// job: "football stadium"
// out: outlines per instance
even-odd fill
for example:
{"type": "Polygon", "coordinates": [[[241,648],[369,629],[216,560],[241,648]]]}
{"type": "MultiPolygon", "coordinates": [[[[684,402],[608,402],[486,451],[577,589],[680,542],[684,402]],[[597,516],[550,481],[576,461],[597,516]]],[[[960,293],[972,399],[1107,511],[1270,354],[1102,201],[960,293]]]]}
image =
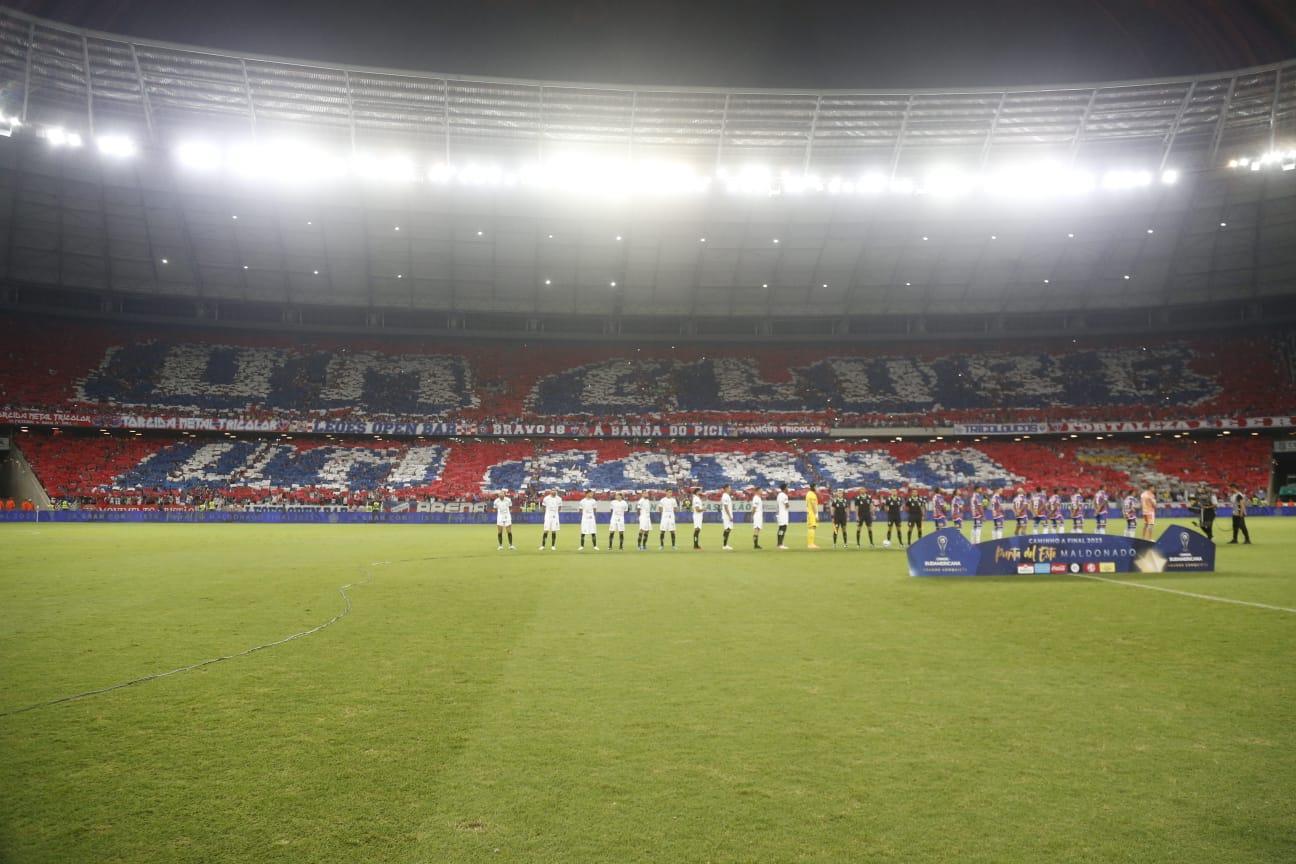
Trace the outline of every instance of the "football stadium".
{"type": "Polygon", "coordinates": [[[1053,85],[1044,69],[1006,87],[808,89],[641,84],[457,74],[282,57],[90,29],[0,6],[0,789],[0,862],[1292,862],[1296,853],[1296,389],[1296,59],[1198,74],[1053,85]]]}

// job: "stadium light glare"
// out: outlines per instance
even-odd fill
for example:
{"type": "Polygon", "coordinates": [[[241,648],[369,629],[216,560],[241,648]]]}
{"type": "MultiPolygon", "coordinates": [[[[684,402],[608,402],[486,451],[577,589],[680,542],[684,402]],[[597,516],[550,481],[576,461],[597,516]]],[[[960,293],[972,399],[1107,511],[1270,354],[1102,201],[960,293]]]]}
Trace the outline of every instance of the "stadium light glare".
{"type": "Polygon", "coordinates": [[[1104,173],[1102,180],[1102,185],[1104,189],[1119,191],[1145,187],[1151,185],[1152,177],[1149,171],[1129,170],[1115,170],[1104,173]]]}
{"type": "Polygon", "coordinates": [[[722,168],[717,172],[716,178],[724,183],[726,189],[730,194],[760,196],[767,196],[771,194],[774,188],[773,172],[769,166],[757,164],[744,164],[736,174],[730,174],[726,169],[722,168]]]}
{"type": "Polygon", "coordinates": [[[1165,185],[1173,185],[1178,182],[1180,174],[1178,170],[1172,169],[1167,169],[1161,173],[1161,182],[1165,185]]]}
{"type": "Polygon", "coordinates": [[[856,191],[860,194],[871,195],[880,194],[886,191],[888,185],[886,176],[879,172],[874,171],[863,175],[856,181],[856,191]]]}
{"type": "Polygon", "coordinates": [[[544,278],[544,283],[547,287],[548,286],[552,284],[552,280],[547,278],[545,280],[544,278]]]}
{"type": "Polygon", "coordinates": [[[897,178],[890,181],[889,188],[893,194],[902,195],[909,195],[914,194],[916,187],[913,181],[908,178],[897,178]]]}
{"type": "Polygon", "coordinates": [[[126,136],[110,135],[99,136],[96,140],[97,149],[103,155],[115,158],[128,158],[134,156],[138,151],[133,141],[126,136]]]}
{"type": "Polygon", "coordinates": [[[169,260],[166,258],[161,258],[160,260],[163,265],[169,264],[169,260]]]}
{"type": "Polygon", "coordinates": [[[937,197],[948,198],[960,197],[970,193],[976,187],[984,184],[981,180],[954,167],[941,165],[933,167],[925,176],[922,189],[924,193],[937,197]]]}
{"type": "Polygon", "coordinates": [[[58,147],[66,146],[72,149],[80,148],[83,143],[81,136],[75,132],[70,132],[58,126],[45,129],[43,136],[51,146],[58,147]]]}
{"type": "Polygon", "coordinates": [[[411,157],[401,154],[358,154],[350,160],[350,171],[359,179],[389,184],[415,181],[416,169],[411,157]]]}
{"type": "Polygon", "coordinates": [[[203,172],[209,172],[219,170],[223,164],[223,156],[220,148],[208,142],[200,141],[188,141],[182,143],[176,148],[175,155],[179,163],[186,169],[203,172]]]}

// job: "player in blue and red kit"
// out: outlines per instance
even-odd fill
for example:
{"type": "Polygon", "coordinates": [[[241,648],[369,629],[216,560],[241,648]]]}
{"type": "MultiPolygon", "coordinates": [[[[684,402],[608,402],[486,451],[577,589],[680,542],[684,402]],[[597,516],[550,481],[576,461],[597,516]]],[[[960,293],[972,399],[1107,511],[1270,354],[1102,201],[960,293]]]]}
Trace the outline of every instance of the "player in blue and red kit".
{"type": "Polygon", "coordinates": [[[932,518],[935,529],[940,530],[946,526],[947,518],[947,503],[945,498],[941,491],[937,488],[933,492],[931,503],[932,518]]]}
{"type": "Polygon", "coordinates": [[[1073,533],[1082,533],[1084,529],[1084,497],[1079,488],[1075,488],[1070,498],[1069,508],[1072,525],[1071,529],[1073,533]]]}
{"type": "Polygon", "coordinates": [[[1012,508],[1015,518],[1015,527],[1014,536],[1021,536],[1027,533],[1027,529],[1029,516],[1028,505],[1028,500],[1022,489],[1019,489],[1012,500],[1012,508]]]}
{"type": "Polygon", "coordinates": [[[1043,488],[1038,487],[1030,497],[1030,507],[1033,520],[1032,529],[1032,534],[1038,535],[1044,533],[1044,524],[1046,516],[1046,496],[1043,488]]]}
{"type": "Polygon", "coordinates": [[[991,517],[993,521],[992,538],[1000,540],[1003,536],[1004,520],[1005,516],[1004,509],[1004,501],[1002,496],[997,489],[992,495],[990,499],[990,507],[991,517]]]}
{"type": "Polygon", "coordinates": [[[1062,501],[1057,489],[1054,489],[1047,501],[1047,510],[1051,529],[1053,533],[1062,533],[1063,522],[1062,501]]]}
{"type": "Polygon", "coordinates": [[[970,512],[972,523],[972,538],[974,543],[981,543],[985,511],[985,504],[984,487],[973,491],[970,497],[970,512]]]}
{"type": "Polygon", "coordinates": [[[1093,504],[1096,526],[1096,532],[1105,534],[1107,530],[1109,498],[1104,488],[1100,486],[1095,492],[1093,498],[1093,504]]]}
{"type": "Polygon", "coordinates": [[[958,489],[954,489],[950,501],[950,507],[953,526],[961,532],[963,526],[964,516],[964,510],[965,502],[958,489]]]}
{"type": "Polygon", "coordinates": [[[1122,501],[1122,514],[1126,521],[1126,525],[1125,536],[1131,538],[1136,537],[1137,531],[1137,522],[1139,510],[1139,503],[1132,490],[1128,490],[1122,501]]]}

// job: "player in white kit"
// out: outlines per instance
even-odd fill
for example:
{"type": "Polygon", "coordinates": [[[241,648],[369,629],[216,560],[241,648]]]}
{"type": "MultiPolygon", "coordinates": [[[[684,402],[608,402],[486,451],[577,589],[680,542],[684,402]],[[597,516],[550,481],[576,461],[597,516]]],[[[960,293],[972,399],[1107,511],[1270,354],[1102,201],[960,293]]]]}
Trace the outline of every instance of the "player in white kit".
{"type": "Polygon", "coordinates": [[[659,501],[659,548],[664,549],[665,533],[670,532],[672,550],[676,549],[676,511],[678,504],[672,492],[667,491],[659,501]]]}
{"type": "Polygon", "coordinates": [[[700,533],[702,528],[705,510],[705,505],[700,495],[700,487],[693,487],[691,497],[691,507],[693,530],[693,549],[700,551],[700,533]]]}
{"type": "Polygon", "coordinates": [[[636,502],[636,507],[638,512],[639,530],[636,548],[641,551],[646,551],[648,539],[652,528],[652,503],[646,491],[641,493],[636,502]]]}
{"type": "Polygon", "coordinates": [[[557,535],[560,528],[560,512],[563,500],[556,490],[551,490],[540,500],[544,511],[542,541],[540,547],[540,552],[545,549],[546,540],[550,541],[550,551],[556,550],[557,535]]]}
{"type": "Polygon", "coordinates": [[[579,502],[579,506],[581,518],[580,527],[580,546],[578,551],[583,551],[585,547],[585,539],[588,534],[594,551],[598,551],[597,542],[596,505],[592,490],[586,490],[585,495],[579,502]]]}
{"type": "Polygon", "coordinates": [[[776,498],[777,548],[781,550],[789,549],[784,543],[789,523],[789,497],[787,493],[788,486],[786,482],[779,484],[779,491],[776,498]]]}
{"type": "Polygon", "coordinates": [[[734,551],[729,544],[729,538],[733,528],[733,510],[731,493],[729,484],[723,484],[720,502],[720,510],[723,532],[722,550],[727,551],[734,551]]]}
{"type": "Polygon", "coordinates": [[[752,510],[753,540],[753,548],[758,550],[762,548],[759,541],[764,519],[763,498],[759,489],[754,489],[750,499],[750,503],[752,510]]]}
{"type": "Polygon", "coordinates": [[[625,518],[628,506],[623,493],[617,492],[610,506],[610,514],[608,548],[612,549],[614,533],[619,535],[619,550],[624,550],[625,518]]]}
{"type": "Polygon", "coordinates": [[[507,530],[509,550],[515,550],[512,533],[512,523],[511,512],[512,502],[505,490],[500,489],[494,503],[494,507],[496,511],[497,539],[497,550],[503,550],[504,536],[507,530]]]}

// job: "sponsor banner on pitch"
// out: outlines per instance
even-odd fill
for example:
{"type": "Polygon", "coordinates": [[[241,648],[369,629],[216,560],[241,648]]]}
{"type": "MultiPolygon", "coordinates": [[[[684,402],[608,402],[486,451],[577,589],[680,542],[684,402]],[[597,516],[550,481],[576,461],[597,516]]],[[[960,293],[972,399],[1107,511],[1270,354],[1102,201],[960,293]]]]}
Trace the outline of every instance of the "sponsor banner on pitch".
{"type": "Polygon", "coordinates": [[[1009,537],[973,544],[956,529],[944,529],[921,539],[909,547],[908,560],[910,576],[1092,575],[1137,572],[1214,571],[1215,545],[1202,534],[1185,528],[1170,527],[1155,542],[1115,535],[1076,533],[1009,537]]]}

